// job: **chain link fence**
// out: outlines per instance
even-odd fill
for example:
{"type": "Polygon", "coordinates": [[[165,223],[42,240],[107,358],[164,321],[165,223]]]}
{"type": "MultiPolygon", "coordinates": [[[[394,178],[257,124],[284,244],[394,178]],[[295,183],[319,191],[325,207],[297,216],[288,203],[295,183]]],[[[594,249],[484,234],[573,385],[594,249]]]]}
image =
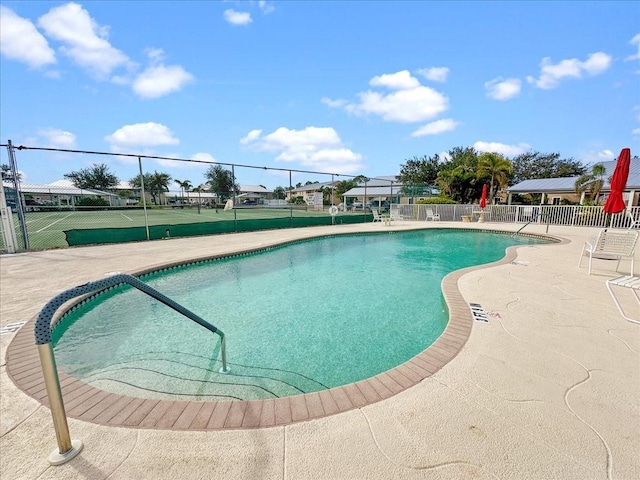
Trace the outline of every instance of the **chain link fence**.
{"type": "Polygon", "coordinates": [[[476,221],[623,228],[640,228],[640,207],[632,207],[624,214],[608,216],[600,206],[540,206],[490,205],[482,211],[477,205],[416,205],[417,201],[439,193],[426,185],[401,185],[392,177],[365,179],[346,194],[343,182],[363,178],[328,173],[214,162],[206,159],[185,159],[133,154],[13,146],[10,141],[0,146],[7,148],[7,163],[1,161],[3,187],[0,191],[1,218],[0,251],[9,253],[84,245],[152,240],[167,238],[325,225],[369,222],[373,220],[372,210],[377,210],[385,216],[420,222],[436,218],[442,221],[476,221]]]}
{"type": "Polygon", "coordinates": [[[338,183],[355,177],[329,173],[222,163],[206,160],[182,159],[133,154],[13,146],[10,141],[3,145],[7,150],[7,163],[1,161],[5,202],[9,210],[3,212],[1,251],[5,252],[62,248],[69,246],[151,240],[163,238],[325,225],[336,223],[362,223],[373,219],[370,211],[351,212],[344,209],[333,215],[330,208],[343,202],[337,191],[338,183]]]}

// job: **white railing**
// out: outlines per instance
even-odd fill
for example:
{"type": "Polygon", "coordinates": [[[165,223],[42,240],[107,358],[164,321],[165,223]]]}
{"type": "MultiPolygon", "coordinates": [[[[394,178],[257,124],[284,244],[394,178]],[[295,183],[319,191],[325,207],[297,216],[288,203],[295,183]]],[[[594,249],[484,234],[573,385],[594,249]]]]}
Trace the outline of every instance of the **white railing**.
{"type": "MultiPolygon", "coordinates": [[[[631,207],[626,214],[609,215],[604,212],[602,206],[570,206],[542,205],[532,206],[510,205],[488,205],[484,210],[484,222],[513,223],[529,223],[527,222],[556,225],[621,228],[640,228],[640,206],[631,207]]],[[[390,211],[399,213],[405,219],[409,221],[427,221],[427,209],[438,215],[441,221],[477,221],[483,211],[478,205],[444,204],[415,205],[393,204],[390,211]]]]}

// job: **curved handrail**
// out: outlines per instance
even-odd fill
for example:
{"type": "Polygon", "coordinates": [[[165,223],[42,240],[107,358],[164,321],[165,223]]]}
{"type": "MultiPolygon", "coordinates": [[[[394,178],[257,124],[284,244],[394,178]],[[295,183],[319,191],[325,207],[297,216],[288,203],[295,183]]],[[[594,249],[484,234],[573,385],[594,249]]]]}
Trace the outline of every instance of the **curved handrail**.
{"type": "Polygon", "coordinates": [[[219,335],[221,339],[222,373],[228,372],[226,357],[226,347],[225,336],[223,332],[200,317],[133,276],[119,273],[103,279],[72,288],[56,296],[46,304],[38,315],[35,326],[35,332],[36,345],[51,343],[51,321],[58,308],[66,302],[76,297],[123,284],[127,284],[145,293],[197,323],[215,334],[219,335]]]}
{"type": "Polygon", "coordinates": [[[546,229],[546,233],[548,233],[550,222],[551,217],[548,213],[540,211],[540,212],[533,216],[534,217],[518,230],[511,235],[512,237],[518,234],[519,233],[526,227],[530,224],[538,220],[538,219],[546,217],[547,218],[546,229]]]}
{"type": "Polygon", "coordinates": [[[54,315],[61,305],[73,298],[109,288],[122,284],[127,284],[143,292],[190,319],[212,332],[220,336],[221,342],[222,367],[219,373],[227,373],[226,352],[226,346],[224,333],[195,314],[149,286],[133,276],[119,273],[107,278],[72,288],[58,295],[49,301],[39,313],[35,323],[34,333],[43,372],[44,379],[58,445],[58,449],[54,450],[48,460],[53,465],[60,465],[74,458],[83,448],[82,442],[78,440],[71,440],[53,350],[51,343],[51,322],[54,315]]]}

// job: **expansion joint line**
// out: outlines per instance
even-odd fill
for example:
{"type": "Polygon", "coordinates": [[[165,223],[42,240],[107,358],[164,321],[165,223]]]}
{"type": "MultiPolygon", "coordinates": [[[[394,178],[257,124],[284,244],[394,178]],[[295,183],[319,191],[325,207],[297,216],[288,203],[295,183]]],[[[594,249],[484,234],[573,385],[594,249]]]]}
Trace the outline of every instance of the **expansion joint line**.
{"type": "Polygon", "coordinates": [[[373,427],[370,420],[363,409],[361,407],[359,410],[365,418],[371,437],[379,452],[392,464],[404,469],[418,471],[440,470],[447,467],[459,465],[462,466],[467,466],[476,468],[486,473],[495,479],[499,480],[499,477],[478,465],[469,462],[461,461],[442,462],[442,463],[426,466],[408,466],[397,461],[385,452],[379,443],[374,432],[373,427]]]}
{"type": "Polygon", "coordinates": [[[540,349],[545,350],[564,358],[576,364],[585,371],[587,377],[567,389],[564,396],[564,402],[566,406],[573,415],[593,432],[599,438],[605,449],[607,460],[607,479],[612,480],[612,466],[613,460],[611,451],[607,442],[597,430],[590,424],[576,413],[571,407],[568,400],[569,393],[576,388],[592,379],[591,370],[575,359],[562,353],[556,351],[533,343],[525,340],[513,334],[507,329],[502,321],[498,320],[503,330],[509,335],[515,339],[526,344],[528,344],[540,349]]]}

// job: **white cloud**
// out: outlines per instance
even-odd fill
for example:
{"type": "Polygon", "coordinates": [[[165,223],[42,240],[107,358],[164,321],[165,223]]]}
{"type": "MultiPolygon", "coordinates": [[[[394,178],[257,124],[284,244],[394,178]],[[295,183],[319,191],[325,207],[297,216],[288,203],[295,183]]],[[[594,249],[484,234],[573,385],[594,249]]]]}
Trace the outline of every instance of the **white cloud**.
{"type": "Polygon", "coordinates": [[[529,76],[526,79],[531,83],[542,89],[551,89],[556,88],[559,84],[561,79],[568,78],[582,78],[584,73],[591,75],[597,75],[602,73],[610,67],[612,60],[611,56],[602,52],[598,52],[590,55],[585,61],[581,61],[575,58],[562,60],[556,64],[552,64],[550,57],[544,57],[540,65],[541,69],[541,73],[539,79],[529,76]]]}
{"type": "Polygon", "coordinates": [[[55,128],[46,128],[38,130],[37,134],[45,143],[47,147],[51,148],[74,149],[76,145],[76,136],[70,132],[55,128]]]}
{"type": "Polygon", "coordinates": [[[531,149],[531,146],[525,143],[521,143],[517,145],[508,145],[496,142],[487,142],[479,141],[474,143],[473,147],[480,152],[484,152],[497,153],[509,157],[516,156],[524,153],[531,149]]]}
{"type": "Polygon", "coordinates": [[[215,159],[211,154],[207,153],[197,153],[193,155],[192,155],[191,159],[197,161],[211,163],[215,163],[216,161],[215,159]]]}
{"type": "Polygon", "coordinates": [[[262,133],[262,129],[256,129],[251,131],[243,138],[240,141],[241,144],[247,144],[252,142],[258,139],[262,133]]]}
{"type": "Polygon", "coordinates": [[[342,107],[348,103],[346,100],[340,99],[336,99],[334,100],[327,97],[323,97],[321,100],[322,103],[332,108],[337,108],[342,107]]]}
{"type": "Polygon", "coordinates": [[[640,137],[640,128],[634,128],[631,133],[633,137],[640,137]]]}
{"type": "Polygon", "coordinates": [[[442,82],[446,82],[449,72],[450,71],[448,67],[434,67],[427,69],[421,69],[417,72],[426,79],[431,81],[442,82]]]}
{"type": "Polygon", "coordinates": [[[449,131],[451,131],[455,129],[459,123],[451,119],[441,119],[423,126],[418,129],[411,134],[412,137],[419,137],[429,135],[435,135],[449,131]]]}
{"type": "Polygon", "coordinates": [[[640,58],[640,33],[638,33],[629,41],[629,45],[636,46],[637,50],[637,53],[630,55],[625,58],[625,61],[639,60],[640,58]]]}
{"type": "Polygon", "coordinates": [[[408,70],[404,70],[391,74],[385,74],[378,76],[372,78],[369,83],[372,86],[386,87],[390,89],[399,90],[414,89],[420,86],[419,80],[412,76],[408,70]]]}
{"type": "Polygon", "coordinates": [[[396,90],[392,93],[384,94],[370,90],[357,94],[361,102],[348,104],[344,107],[347,112],[359,115],[373,114],[378,115],[387,121],[403,122],[408,123],[417,122],[431,119],[448,109],[448,98],[433,89],[420,85],[419,81],[405,70],[392,74],[387,74],[375,77],[369,82],[373,86],[381,86],[396,90]]]}
{"type": "Polygon", "coordinates": [[[126,125],[120,128],[110,135],[106,136],[105,139],[111,146],[112,151],[125,153],[126,149],[130,149],[140,147],[153,147],[167,145],[174,145],[179,144],[179,140],[174,137],[170,129],[164,125],[152,122],[141,123],[126,125]]]}
{"type": "Polygon", "coordinates": [[[156,98],[178,91],[186,84],[195,78],[180,66],[176,65],[171,66],[157,65],[150,66],[137,76],[133,83],[132,88],[135,93],[141,97],[149,99],[156,98]]]}
{"type": "Polygon", "coordinates": [[[49,47],[48,43],[44,36],[37,30],[35,26],[30,20],[20,17],[12,10],[4,6],[0,6],[0,53],[8,58],[27,64],[30,68],[36,68],[56,63],[55,53],[53,49],[49,47]]]}
{"type": "Polygon", "coordinates": [[[225,20],[229,23],[233,25],[249,25],[252,21],[251,14],[248,12],[239,12],[232,9],[226,9],[223,14],[225,20]]]}
{"type": "Polygon", "coordinates": [[[271,4],[264,0],[259,0],[258,5],[259,3],[259,7],[265,15],[269,14],[275,11],[275,7],[271,4]]]}
{"type": "Polygon", "coordinates": [[[119,67],[131,67],[133,64],[125,54],[112,46],[108,41],[108,27],[100,26],[81,5],[74,3],[69,3],[53,8],[39,18],[38,24],[45,32],[47,36],[63,43],[59,50],[95,76],[102,79],[109,76],[113,70],[119,67]]]}
{"type": "Polygon", "coordinates": [[[503,79],[502,77],[498,77],[484,84],[486,89],[488,97],[497,100],[508,100],[520,94],[521,90],[521,85],[522,83],[520,79],[514,78],[503,79]]]}
{"type": "Polygon", "coordinates": [[[275,161],[290,162],[297,162],[306,168],[311,168],[321,171],[331,171],[337,173],[353,173],[362,170],[362,155],[345,148],[337,132],[332,127],[310,127],[300,130],[293,130],[283,127],[263,137],[260,130],[252,130],[243,140],[248,139],[246,143],[250,143],[252,150],[276,153],[275,161]]]}
{"type": "Polygon", "coordinates": [[[593,164],[605,161],[610,161],[616,159],[616,155],[613,151],[608,149],[606,149],[599,151],[589,151],[581,156],[581,159],[584,164],[593,164]]]}

